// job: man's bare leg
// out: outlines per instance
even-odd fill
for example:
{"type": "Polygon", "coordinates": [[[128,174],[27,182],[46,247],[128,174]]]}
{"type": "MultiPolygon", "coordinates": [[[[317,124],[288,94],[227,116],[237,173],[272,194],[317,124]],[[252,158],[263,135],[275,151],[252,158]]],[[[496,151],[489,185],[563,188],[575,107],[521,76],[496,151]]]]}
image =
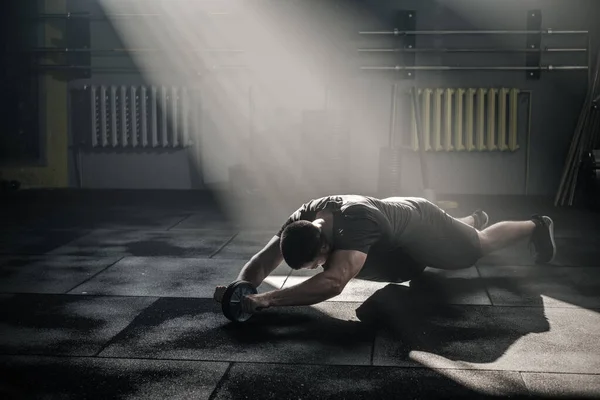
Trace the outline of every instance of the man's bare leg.
{"type": "Polygon", "coordinates": [[[531,237],[537,225],[532,221],[505,221],[494,224],[480,232],[480,236],[483,254],[488,254],[514,244],[520,241],[531,237]]]}
{"type": "Polygon", "coordinates": [[[553,230],[553,222],[549,217],[543,216],[535,216],[532,220],[524,221],[506,221],[497,223],[479,232],[479,237],[483,256],[517,243],[522,240],[530,239],[535,248],[537,262],[551,262],[556,253],[553,230]]]}

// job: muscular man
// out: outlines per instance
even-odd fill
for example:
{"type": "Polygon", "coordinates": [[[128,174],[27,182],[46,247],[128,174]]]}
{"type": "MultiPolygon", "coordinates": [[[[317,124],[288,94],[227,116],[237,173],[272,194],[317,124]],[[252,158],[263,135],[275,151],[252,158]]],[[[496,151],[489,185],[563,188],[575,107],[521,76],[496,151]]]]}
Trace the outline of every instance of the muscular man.
{"type": "MultiPolygon", "coordinates": [[[[467,217],[460,219],[453,218],[433,203],[421,198],[409,197],[395,197],[383,199],[356,195],[338,195],[311,200],[294,212],[267,245],[244,265],[236,280],[246,280],[256,287],[284,260],[292,269],[314,269],[322,265],[323,271],[292,287],[248,296],[243,301],[244,311],[253,313],[267,307],[313,305],[339,295],[350,280],[354,277],[389,282],[403,282],[414,278],[427,267],[443,269],[458,269],[471,267],[482,257],[495,251],[528,239],[534,248],[535,262],[547,263],[555,259],[556,249],[553,234],[553,221],[548,216],[533,216],[530,220],[501,222],[487,227],[488,215],[480,210],[467,217]]],[[[214,299],[220,302],[225,288],[219,285],[215,292],[214,299]]]]}

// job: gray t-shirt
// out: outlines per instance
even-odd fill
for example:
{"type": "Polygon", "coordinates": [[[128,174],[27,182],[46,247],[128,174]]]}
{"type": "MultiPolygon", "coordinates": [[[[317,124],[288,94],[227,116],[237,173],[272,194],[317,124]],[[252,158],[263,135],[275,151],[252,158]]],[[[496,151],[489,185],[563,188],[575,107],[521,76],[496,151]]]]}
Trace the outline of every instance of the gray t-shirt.
{"type": "Polygon", "coordinates": [[[357,250],[368,254],[371,247],[377,243],[379,248],[386,248],[395,247],[410,217],[410,213],[414,211],[415,206],[409,198],[402,198],[398,197],[380,200],[372,197],[356,195],[340,195],[336,196],[328,196],[312,200],[304,204],[290,216],[276,235],[280,237],[286,226],[295,221],[304,220],[312,221],[316,219],[316,215],[319,211],[328,210],[333,213],[333,250],[357,250]]]}

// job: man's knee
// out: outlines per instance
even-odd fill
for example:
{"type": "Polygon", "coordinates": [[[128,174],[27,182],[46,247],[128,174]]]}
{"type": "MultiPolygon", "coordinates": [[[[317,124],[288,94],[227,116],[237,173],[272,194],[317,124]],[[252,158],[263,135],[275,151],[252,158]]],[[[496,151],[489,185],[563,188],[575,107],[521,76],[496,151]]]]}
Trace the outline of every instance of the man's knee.
{"type": "Polygon", "coordinates": [[[487,234],[483,231],[478,231],[479,249],[480,253],[479,258],[480,258],[485,255],[490,253],[491,247],[492,246],[491,241],[487,234]]]}

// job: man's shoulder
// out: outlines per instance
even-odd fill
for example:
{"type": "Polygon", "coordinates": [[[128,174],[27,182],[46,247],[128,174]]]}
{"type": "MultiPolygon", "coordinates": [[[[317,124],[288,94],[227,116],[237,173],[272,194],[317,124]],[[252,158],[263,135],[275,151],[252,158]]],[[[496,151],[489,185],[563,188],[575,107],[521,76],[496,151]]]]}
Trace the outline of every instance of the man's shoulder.
{"type": "Polygon", "coordinates": [[[303,204],[301,209],[306,212],[316,212],[325,210],[338,211],[344,215],[362,216],[380,213],[378,205],[381,200],[369,196],[353,194],[346,194],[342,195],[330,195],[313,199],[303,204]]]}
{"type": "Polygon", "coordinates": [[[377,204],[380,201],[377,199],[372,197],[361,195],[343,195],[345,196],[340,196],[342,200],[342,211],[347,211],[356,212],[360,211],[369,212],[377,212],[378,209],[377,204]]]}
{"type": "Polygon", "coordinates": [[[332,206],[341,207],[344,203],[344,196],[336,195],[328,195],[330,196],[325,196],[317,198],[312,199],[303,204],[303,207],[309,210],[316,211],[320,211],[332,206]]]}

